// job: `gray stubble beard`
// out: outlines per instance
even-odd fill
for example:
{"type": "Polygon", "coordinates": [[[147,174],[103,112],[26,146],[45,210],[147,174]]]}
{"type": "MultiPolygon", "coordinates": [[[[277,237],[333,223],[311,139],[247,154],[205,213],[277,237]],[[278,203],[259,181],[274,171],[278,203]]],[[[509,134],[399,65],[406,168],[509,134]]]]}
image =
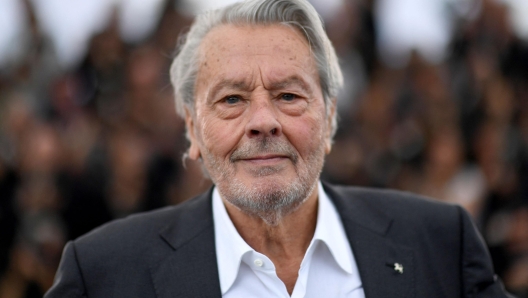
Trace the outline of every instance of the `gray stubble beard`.
{"type": "MultiPolygon", "coordinates": [[[[263,138],[255,142],[246,143],[231,154],[228,166],[221,163],[227,163],[216,159],[209,151],[204,153],[211,178],[216,185],[222,198],[229,203],[248,215],[258,217],[270,226],[277,226],[281,221],[283,217],[296,211],[310,196],[315,189],[324,163],[324,143],[306,159],[306,168],[298,168],[298,155],[289,143],[282,141],[272,141],[268,138],[263,138]],[[292,181],[281,181],[279,176],[278,181],[269,182],[265,185],[258,183],[249,187],[236,178],[234,163],[243,158],[265,153],[280,154],[288,156],[295,167],[298,177],[292,181]]],[[[274,174],[280,171],[282,167],[263,167],[255,170],[253,174],[257,177],[262,177],[274,174]]]]}

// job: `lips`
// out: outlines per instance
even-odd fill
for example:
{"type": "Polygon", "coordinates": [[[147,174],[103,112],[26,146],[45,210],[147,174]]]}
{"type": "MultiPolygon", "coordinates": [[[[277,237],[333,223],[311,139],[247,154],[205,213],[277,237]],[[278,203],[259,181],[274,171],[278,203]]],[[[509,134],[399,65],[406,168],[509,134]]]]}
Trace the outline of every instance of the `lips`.
{"type": "Polygon", "coordinates": [[[241,162],[247,163],[251,166],[254,167],[258,167],[262,166],[266,167],[271,166],[277,166],[285,161],[290,160],[289,157],[288,157],[281,155],[270,155],[268,156],[259,156],[238,160],[241,162]]]}
{"type": "Polygon", "coordinates": [[[234,162],[238,161],[259,162],[263,162],[261,163],[279,161],[288,159],[289,160],[295,161],[295,155],[279,154],[259,154],[255,155],[251,154],[243,155],[245,154],[233,154],[231,157],[231,161],[234,162]]]}
{"type": "Polygon", "coordinates": [[[230,157],[230,161],[234,162],[242,160],[246,161],[263,162],[271,162],[275,160],[290,159],[295,164],[297,160],[297,154],[293,147],[285,141],[273,141],[265,138],[257,141],[252,141],[245,143],[241,146],[233,151],[230,157]]]}
{"type": "Polygon", "coordinates": [[[267,160],[282,159],[286,159],[290,157],[283,155],[266,155],[262,156],[249,157],[241,159],[241,160],[256,161],[263,160],[263,161],[267,160]]]}

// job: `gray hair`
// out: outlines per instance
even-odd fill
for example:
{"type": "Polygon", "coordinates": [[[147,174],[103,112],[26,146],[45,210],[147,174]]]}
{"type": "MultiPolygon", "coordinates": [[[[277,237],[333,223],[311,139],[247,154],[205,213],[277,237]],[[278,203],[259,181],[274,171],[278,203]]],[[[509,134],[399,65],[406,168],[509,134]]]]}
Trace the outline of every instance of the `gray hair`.
{"type": "MultiPolygon", "coordinates": [[[[335,105],[336,95],[344,82],[335,51],[324,30],[322,21],[312,5],[305,0],[250,0],[233,4],[217,10],[207,12],[198,16],[187,34],[181,39],[178,47],[179,51],[170,68],[171,80],[175,93],[176,108],[179,115],[185,118],[185,109],[194,112],[194,94],[199,64],[198,49],[203,39],[209,31],[218,26],[226,24],[241,25],[258,25],[281,24],[291,26],[299,30],[308,41],[317,65],[320,82],[328,116],[335,105]]],[[[336,111],[331,122],[331,138],[337,129],[336,111]]]]}

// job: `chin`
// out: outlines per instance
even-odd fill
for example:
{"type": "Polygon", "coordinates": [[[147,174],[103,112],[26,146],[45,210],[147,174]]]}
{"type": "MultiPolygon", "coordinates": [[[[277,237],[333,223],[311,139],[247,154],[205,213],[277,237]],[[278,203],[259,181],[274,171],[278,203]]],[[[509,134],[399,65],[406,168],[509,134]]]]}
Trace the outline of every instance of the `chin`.
{"type": "Polygon", "coordinates": [[[295,211],[305,202],[313,191],[316,185],[316,181],[311,181],[307,183],[298,177],[291,179],[284,178],[284,176],[275,175],[250,179],[239,180],[236,177],[227,183],[221,183],[217,185],[220,193],[224,199],[246,214],[259,217],[270,225],[274,225],[278,223],[282,217],[295,211]]]}

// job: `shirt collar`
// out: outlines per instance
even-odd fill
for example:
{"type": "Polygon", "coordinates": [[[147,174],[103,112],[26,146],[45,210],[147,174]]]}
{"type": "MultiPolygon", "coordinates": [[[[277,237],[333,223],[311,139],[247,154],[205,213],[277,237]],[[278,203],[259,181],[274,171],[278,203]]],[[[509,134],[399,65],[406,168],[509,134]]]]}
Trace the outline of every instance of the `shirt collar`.
{"type": "Polygon", "coordinates": [[[316,228],[311,246],[315,240],[319,240],[326,244],[336,262],[343,270],[349,274],[353,274],[353,264],[350,245],[347,237],[340,217],[335,207],[324,190],[320,181],[318,184],[318,212],[316,228]]]}
{"type": "MultiPolygon", "coordinates": [[[[242,257],[249,252],[254,251],[242,238],[237,231],[228,214],[217,188],[215,187],[212,194],[213,206],[213,214],[215,233],[215,239],[217,259],[221,291],[223,295],[229,290],[235,281],[239,270],[242,257]]],[[[318,182],[318,213],[315,233],[310,245],[311,248],[316,240],[318,240],[326,244],[336,262],[343,270],[349,274],[353,274],[352,257],[349,247],[349,243],[339,216],[334,206],[325,192],[320,182],[318,182]]]]}
{"type": "Polygon", "coordinates": [[[221,290],[222,294],[225,294],[233,284],[237,276],[242,258],[244,254],[253,250],[242,238],[237,231],[228,214],[217,188],[216,186],[213,191],[213,214],[215,233],[215,240],[217,260],[221,290]]]}

